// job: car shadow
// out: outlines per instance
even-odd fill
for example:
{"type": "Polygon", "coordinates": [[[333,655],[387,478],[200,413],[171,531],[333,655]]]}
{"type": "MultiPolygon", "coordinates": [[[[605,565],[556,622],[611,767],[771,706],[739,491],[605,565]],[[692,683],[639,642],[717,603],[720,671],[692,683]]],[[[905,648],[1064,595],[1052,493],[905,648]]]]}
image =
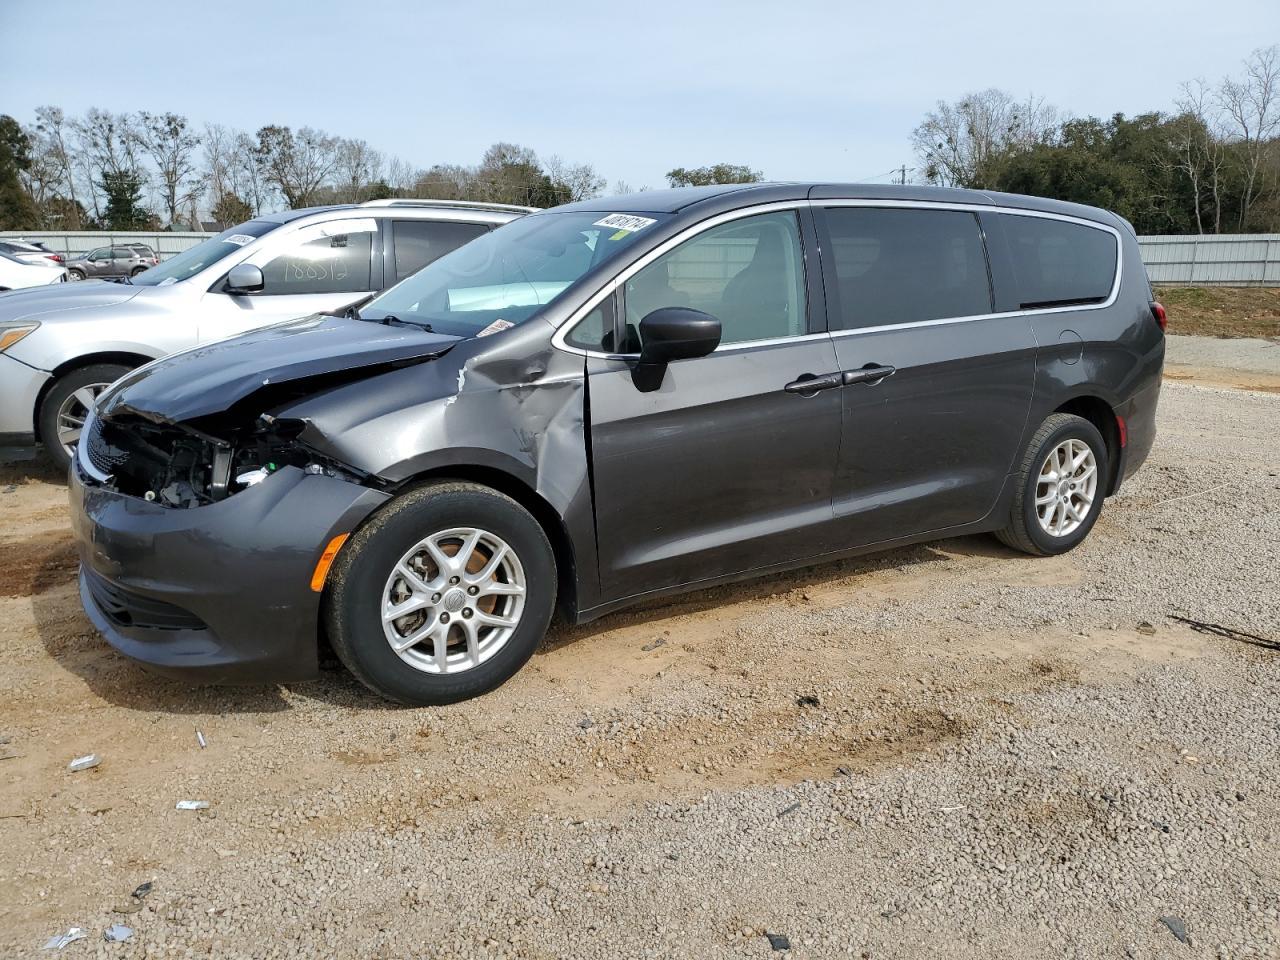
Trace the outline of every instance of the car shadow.
{"type": "MultiPolygon", "coordinates": [[[[411,709],[384,700],[367,690],[339,664],[324,640],[320,640],[321,674],[317,680],[293,684],[252,686],[195,685],[152,674],[110,647],[82,612],[76,587],[77,560],[69,537],[58,536],[29,564],[30,582],[21,585],[31,598],[36,629],[49,656],[65,669],[82,679],[93,693],[110,704],[133,710],[185,715],[267,714],[290,710],[309,701],[366,711],[411,709]]],[[[952,556],[1009,557],[1017,554],[988,537],[974,536],[909,546],[861,557],[818,564],[780,574],[718,586],[642,603],[583,625],[571,625],[558,616],[534,656],[546,655],[623,627],[650,624],[744,602],[762,600],[795,591],[821,591],[838,582],[888,569],[901,569],[952,556]]]]}
{"type": "Polygon", "coordinates": [[[838,582],[888,569],[902,569],[952,556],[968,556],[998,558],[1015,557],[1020,555],[988,535],[975,535],[906,546],[848,559],[822,562],[781,573],[646,601],[576,627],[557,617],[536,655],[544,655],[621,627],[661,623],[666,620],[741,603],[767,599],[798,590],[820,592],[838,582]]]}
{"type": "Polygon", "coordinates": [[[54,465],[52,461],[41,452],[29,459],[6,460],[0,457],[0,487],[31,482],[40,482],[52,484],[65,485],[67,476],[63,470],[54,465]]]}

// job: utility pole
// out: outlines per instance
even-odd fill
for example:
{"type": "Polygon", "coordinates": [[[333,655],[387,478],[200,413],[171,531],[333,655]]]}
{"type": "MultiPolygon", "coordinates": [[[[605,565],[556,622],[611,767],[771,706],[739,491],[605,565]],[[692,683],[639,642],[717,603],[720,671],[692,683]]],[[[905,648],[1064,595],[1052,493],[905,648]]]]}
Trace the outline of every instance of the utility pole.
{"type": "Polygon", "coordinates": [[[906,168],[904,163],[900,169],[900,174],[899,185],[905,185],[906,168]]]}

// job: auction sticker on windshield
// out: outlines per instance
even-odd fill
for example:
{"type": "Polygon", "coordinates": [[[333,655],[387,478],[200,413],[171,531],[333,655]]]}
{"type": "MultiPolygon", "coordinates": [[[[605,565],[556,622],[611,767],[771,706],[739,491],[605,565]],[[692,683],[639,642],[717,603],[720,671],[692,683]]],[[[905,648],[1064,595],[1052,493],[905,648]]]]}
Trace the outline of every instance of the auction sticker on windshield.
{"type": "Polygon", "coordinates": [[[643,229],[653,224],[656,220],[640,216],[620,214],[611,214],[597,221],[592,225],[628,232],[635,232],[643,229]]]}
{"type": "Polygon", "coordinates": [[[250,235],[235,234],[230,236],[223,238],[223,242],[230,243],[240,246],[246,245],[256,239],[250,235]]]}

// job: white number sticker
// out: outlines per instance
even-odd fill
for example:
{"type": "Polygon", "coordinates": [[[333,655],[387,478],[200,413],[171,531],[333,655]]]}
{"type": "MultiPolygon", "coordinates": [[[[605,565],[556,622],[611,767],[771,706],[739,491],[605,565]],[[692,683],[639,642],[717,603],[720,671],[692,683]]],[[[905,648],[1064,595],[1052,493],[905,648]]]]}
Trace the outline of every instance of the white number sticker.
{"type": "Polygon", "coordinates": [[[232,235],[223,239],[223,242],[234,244],[238,246],[243,246],[252,242],[255,238],[249,235],[238,235],[232,235]]]}
{"type": "Polygon", "coordinates": [[[620,214],[611,214],[597,221],[592,225],[630,232],[635,232],[643,229],[655,223],[655,219],[632,215],[620,214]]]}

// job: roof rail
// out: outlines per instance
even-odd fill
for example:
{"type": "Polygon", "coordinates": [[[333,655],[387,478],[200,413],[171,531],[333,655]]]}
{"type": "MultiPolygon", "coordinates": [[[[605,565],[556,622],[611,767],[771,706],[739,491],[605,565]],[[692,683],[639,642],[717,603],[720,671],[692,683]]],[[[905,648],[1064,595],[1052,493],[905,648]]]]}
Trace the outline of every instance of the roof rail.
{"type": "Polygon", "coordinates": [[[499,203],[474,201],[431,199],[392,198],[369,200],[359,205],[366,207],[415,206],[445,207],[529,213],[536,212],[542,208],[499,203]]]}

